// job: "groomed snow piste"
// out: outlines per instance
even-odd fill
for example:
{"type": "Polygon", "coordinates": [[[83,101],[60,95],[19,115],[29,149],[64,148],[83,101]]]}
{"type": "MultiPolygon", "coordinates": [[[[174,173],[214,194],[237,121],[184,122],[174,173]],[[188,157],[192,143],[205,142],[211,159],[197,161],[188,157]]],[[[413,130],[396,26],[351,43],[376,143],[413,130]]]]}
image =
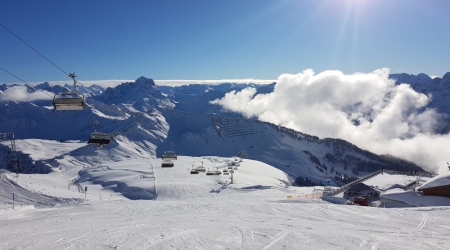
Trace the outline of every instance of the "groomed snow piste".
{"type": "Polygon", "coordinates": [[[60,161],[65,163],[61,169],[46,175],[21,175],[17,178],[12,174],[2,175],[11,183],[17,183],[37,194],[68,198],[55,206],[16,205],[14,211],[8,202],[0,207],[0,249],[7,249],[413,249],[447,249],[450,236],[450,211],[449,207],[375,208],[333,204],[317,199],[286,199],[287,195],[313,193],[318,187],[305,188],[288,186],[289,181],[285,173],[261,162],[244,159],[234,172],[232,185],[230,175],[210,176],[204,173],[190,174],[190,168],[202,165],[209,170],[223,170],[229,161],[235,159],[210,156],[200,157],[178,156],[173,168],[161,168],[161,159],[150,159],[140,158],[94,164],[81,169],[68,154],[60,161]],[[76,185],[68,185],[72,179],[83,188],[87,187],[87,194],[80,193],[76,185]]]}

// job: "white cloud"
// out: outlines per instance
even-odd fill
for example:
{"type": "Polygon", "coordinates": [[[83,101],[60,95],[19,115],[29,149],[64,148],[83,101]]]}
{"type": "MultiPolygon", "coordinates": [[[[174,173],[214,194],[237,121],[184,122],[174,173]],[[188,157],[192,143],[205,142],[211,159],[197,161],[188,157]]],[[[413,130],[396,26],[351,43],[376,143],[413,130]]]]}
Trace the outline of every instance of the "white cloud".
{"type": "Polygon", "coordinates": [[[245,83],[266,84],[270,84],[276,81],[275,80],[259,79],[257,79],[249,78],[247,79],[232,79],[210,80],[154,80],[156,85],[165,86],[177,86],[193,84],[204,84],[215,85],[225,83],[245,83]]]}
{"type": "Polygon", "coordinates": [[[450,155],[450,135],[439,135],[433,134],[435,126],[439,123],[442,116],[434,110],[425,108],[431,98],[415,91],[407,84],[396,85],[389,77],[389,69],[382,69],[369,73],[357,73],[350,75],[346,75],[339,71],[325,71],[316,75],[313,70],[309,69],[297,74],[283,74],[278,79],[274,91],[269,94],[255,95],[256,91],[250,87],[239,92],[230,92],[223,98],[212,102],[230,110],[239,112],[248,117],[256,117],[261,120],[270,122],[322,137],[341,138],[349,141],[362,148],[381,154],[391,154],[414,162],[432,171],[444,171],[448,160],[443,158],[450,155]]]}
{"type": "Polygon", "coordinates": [[[26,102],[38,100],[51,100],[55,94],[50,92],[44,91],[45,93],[38,91],[30,93],[25,86],[15,86],[7,89],[2,93],[0,95],[0,101],[24,101],[26,102]]]}

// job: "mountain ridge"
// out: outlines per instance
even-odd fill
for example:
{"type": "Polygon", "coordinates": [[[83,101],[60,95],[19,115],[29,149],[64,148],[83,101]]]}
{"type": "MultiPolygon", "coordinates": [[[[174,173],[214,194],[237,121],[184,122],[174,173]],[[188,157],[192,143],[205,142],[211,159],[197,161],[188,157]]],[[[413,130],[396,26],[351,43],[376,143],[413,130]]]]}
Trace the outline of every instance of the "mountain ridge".
{"type": "MultiPolygon", "coordinates": [[[[244,118],[237,114],[224,111],[208,102],[224,95],[229,91],[239,91],[246,87],[256,87],[264,93],[271,93],[275,84],[267,85],[230,84],[209,86],[161,87],[156,86],[153,80],[145,77],[140,77],[134,82],[123,83],[113,88],[108,88],[98,95],[87,97],[88,109],[83,111],[56,111],[41,102],[0,102],[3,112],[0,118],[0,124],[3,129],[15,132],[18,139],[35,138],[39,139],[70,140],[86,141],[88,134],[92,132],[94,120],[100,120],[98,130],[113,135],[114,142],[103,149],[102,157],[112,157],[114,150],[119,150],[121,144],[134,144],[139,150],[129,155],[151,157],[159,157],[162,152],[170,148],[170,143],[175,143],[175,150],[180,154],[199,156],[208,154],[222,156],[234,155],[246,150],[250,158],[260,160],[281,169],[294,178],[307,178],[316,184],[325,178],[357,175],[372,171],[378,168],[390,168],[402,171],[407,171],[420,169],[417,165],[404,161],[397,164],[385,159],[381,156],[375,160],[369,151],[355,150],[356,145],[343,143],[340,139],[325,138],[321,139],[279,126],[244,118]],[[193,103],[204,108],[197,110],[193,103]],[[194,97],[196,101],[192,101],[189,96],[194,97]]],[[[59,89],[44,83],[36,88],[59,89]]],[[[87,145],[85,149],[92,153],[97,150],[92,145],[87,145]]],[[[420,79],[429,79],[421,74],[420,79]]],[[[95,154],[91,159],[95,162],[95,154]]],[[[77,157],[82,158],[81,153],[77,157]]]]}

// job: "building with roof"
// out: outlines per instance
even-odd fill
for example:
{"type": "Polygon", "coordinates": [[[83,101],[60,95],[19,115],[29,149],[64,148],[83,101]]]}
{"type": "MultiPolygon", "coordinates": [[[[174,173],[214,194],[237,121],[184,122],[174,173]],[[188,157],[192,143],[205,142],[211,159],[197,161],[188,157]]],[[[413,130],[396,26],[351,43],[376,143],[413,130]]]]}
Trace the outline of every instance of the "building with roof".
{"type": "Polygon", "coordinates": [[[350,196],[360,196],[358,195],[365,196],[369,196],[378,197],[380,194],[380,192],[369,186],[363,183],[355,183],[357,184],[349,185],[349,186],[345,188],[344,193],[345,195],[350,196]]]}
{"type": "Polygon", "coordinates": [[[420,194],[425,195],[441,196],[450,198],[450,170],[449,172],[442,174],[436,176],[429,180],[421,186],[416,189],[420,194]]]}

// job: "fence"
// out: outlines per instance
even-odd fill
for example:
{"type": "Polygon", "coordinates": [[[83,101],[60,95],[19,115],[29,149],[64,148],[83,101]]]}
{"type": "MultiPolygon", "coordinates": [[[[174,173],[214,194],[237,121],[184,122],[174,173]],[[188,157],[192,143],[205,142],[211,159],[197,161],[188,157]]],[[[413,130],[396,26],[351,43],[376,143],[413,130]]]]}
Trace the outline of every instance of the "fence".
{"type": "Polygon", "coordinates": [[[310,199],[321,198],[322,196],[323,195],[319,193],[315,193],[313,194],[307,194],[293,195],[289,195],[288,194],[287,199],[293,200],[294,199],[310,199]]]}

